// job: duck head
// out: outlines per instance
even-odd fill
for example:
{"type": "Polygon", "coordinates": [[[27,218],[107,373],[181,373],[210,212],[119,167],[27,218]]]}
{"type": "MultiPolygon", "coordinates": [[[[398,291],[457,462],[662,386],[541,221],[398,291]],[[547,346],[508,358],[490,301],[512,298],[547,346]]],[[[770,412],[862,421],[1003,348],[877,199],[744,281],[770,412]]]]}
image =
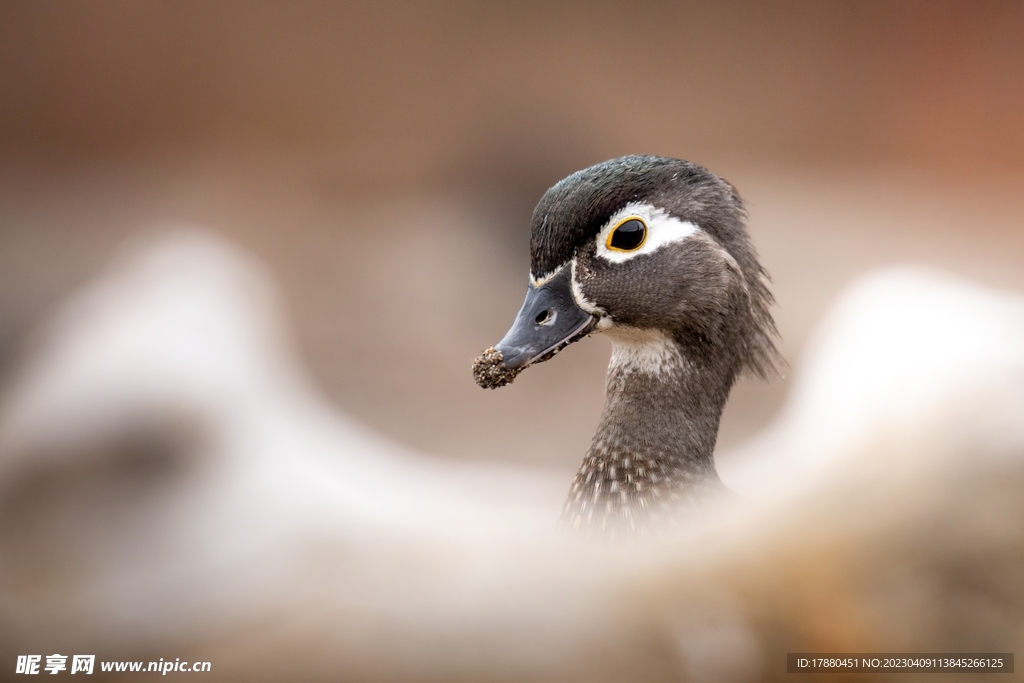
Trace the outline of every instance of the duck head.
{"type": "Polygon", "coordinates": [[[637,341],[673,340],[685,356],[695,364],[712,366],[732,379],[745,368],[762,375],[773,365],[775,328],[768,310],[772,300],[763,271],[744,227],[745,211],[735,187],[704,168],[683,160],[646,156],[629,156],[601,163],[568,176],[546,192],[533,213],[531,239],[531,274],[525,301],[507,335],[474,364],[474,373],[481,386],[495,388],[511,381],[523,368],[548,359],[568,345],[597,330],[624,342],[623,348],[635,347],[637,341]]]}

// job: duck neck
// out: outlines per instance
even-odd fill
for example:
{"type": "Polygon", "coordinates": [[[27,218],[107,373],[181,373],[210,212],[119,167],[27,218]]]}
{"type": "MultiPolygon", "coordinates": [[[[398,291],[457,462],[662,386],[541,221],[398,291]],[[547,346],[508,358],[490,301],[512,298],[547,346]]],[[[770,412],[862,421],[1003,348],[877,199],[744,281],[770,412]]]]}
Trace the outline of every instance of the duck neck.
{"type": "Polygon", "coordinates": [[[624,526],[636,531],[664,519],[672,523],[674,511],[688,506],[704,495],[723,488],[716,472],[713,455],[721,413],[736,374],[731,368],[717,367],[688,352],[685,345],[675,338],[657,331],[612,329],[613,350],[606,381],[606,399],[601,419],[587,454],[573,482],[563,514],[563,523],[571,528],[606,530],[624,526]]]}

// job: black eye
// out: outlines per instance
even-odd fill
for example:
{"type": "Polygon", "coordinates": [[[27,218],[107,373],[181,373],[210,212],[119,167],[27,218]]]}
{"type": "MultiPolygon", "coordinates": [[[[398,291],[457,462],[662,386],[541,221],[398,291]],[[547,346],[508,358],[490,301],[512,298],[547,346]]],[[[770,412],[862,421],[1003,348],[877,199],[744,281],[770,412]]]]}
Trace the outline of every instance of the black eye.
{"type": "Polygon", "coordinates": [[[633,251],[639,248],[644,242],[646,237],[647,227],[643,221],[637,218],[631,218],[619,224],[611,233],[608,238],[607,245],[610,249],[622,251],[633,251]]]}

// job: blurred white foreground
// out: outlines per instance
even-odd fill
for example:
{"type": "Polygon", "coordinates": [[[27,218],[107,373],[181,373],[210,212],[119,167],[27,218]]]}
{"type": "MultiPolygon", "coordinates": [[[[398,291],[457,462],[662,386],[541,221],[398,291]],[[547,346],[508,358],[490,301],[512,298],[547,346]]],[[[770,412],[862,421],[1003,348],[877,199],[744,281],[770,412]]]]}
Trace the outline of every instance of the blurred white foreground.
{"type": "Polygon", "coordinates": [[[11,678],[18,653],[95,653],[99,659],[191,658],[212,661],[210,680],[661,680],[734,681],[783,679],[786,652],[1007,652],[1024,638],[1024,296],[988,290],[936,272],[900,268],[865,277],[849,287],[819,327],[813,348],[795,370],[792,396],[778,421],[741,449],[719,457],[723,480],[751,501],[726,504],[672,540],[633,546],[583,547],[555,536],[554,525],[569,481],[527,468],[439,461],[368,434],[314,392],[291,352],[276,291],[259,263],[201,231],[176,230],[129,249],[104,277],[66,304],[39,335],[0,402],[0,671],[11,678]]]}

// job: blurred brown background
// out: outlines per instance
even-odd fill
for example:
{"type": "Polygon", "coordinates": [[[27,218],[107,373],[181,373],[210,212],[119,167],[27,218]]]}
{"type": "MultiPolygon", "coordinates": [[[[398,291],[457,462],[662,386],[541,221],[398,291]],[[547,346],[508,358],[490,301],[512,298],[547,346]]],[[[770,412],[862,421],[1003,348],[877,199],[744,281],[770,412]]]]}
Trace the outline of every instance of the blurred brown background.
{"type": "MultiPolygon", "coordinates": [[[[481,392],[468,374],[471,357],[503,336],[525,294],[529,215],[544,189],[577,168],[622,154],[647,153],[686,158],[708,166],[737,185],[750,204],[750,229],[775,283],[783,351],[793,366],[817,316],[846,281],[870,267],[899,262],[929,263],[998,286],[1024,289],[1024,4],[1017,2],[717,2],[713,3],[207,2],[0,2],[0,383],[31,350],[31,329],[67,295],[101,269],[124,239],[166,221],[193,223],[218,231],[263,258],[283,288],[300,353],[319,387],[355,416],[405,443],[446,456],[512,459],[574,470],[599,416],[608,346],[600,337],[584,341],[500,392],[481,392]]],[[[726,448],[765,425],[786,395],[786,381],[741,383],[725,415],[721,443],[726,448]]]]}

